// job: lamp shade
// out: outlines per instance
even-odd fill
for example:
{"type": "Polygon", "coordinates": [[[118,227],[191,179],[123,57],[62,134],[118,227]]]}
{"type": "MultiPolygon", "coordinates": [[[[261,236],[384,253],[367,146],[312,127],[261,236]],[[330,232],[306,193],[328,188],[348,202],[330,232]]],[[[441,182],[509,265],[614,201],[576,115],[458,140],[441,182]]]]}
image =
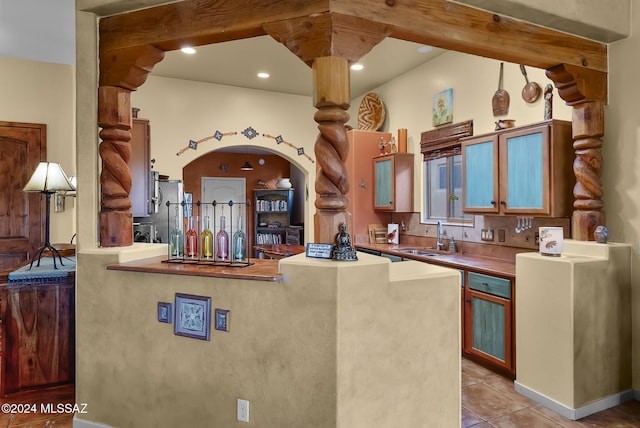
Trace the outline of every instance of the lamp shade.
{"type": "Polygon", "coordinates": [[[70,191],[75,190],[75,188],[58,163],[48,162],[40,162],[38,166],[25,186],[24,185],[23,191],[30,192],[43,192],[70,191]]]}
{"type": "Polygon", "coordinates": [[[246,161],[240,168],[241,170],[250,171],[254,169],[252,165],[248,162],[250,161],[246,161]]]}

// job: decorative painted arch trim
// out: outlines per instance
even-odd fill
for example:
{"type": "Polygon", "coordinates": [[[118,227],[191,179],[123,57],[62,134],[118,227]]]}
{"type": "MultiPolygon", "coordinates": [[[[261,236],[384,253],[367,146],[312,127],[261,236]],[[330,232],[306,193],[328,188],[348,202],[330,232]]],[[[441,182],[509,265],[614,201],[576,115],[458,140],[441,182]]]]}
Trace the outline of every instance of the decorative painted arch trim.
{"type": "Polygon", "coordinates": [[[200,144],[211,140],[216,140],[221,141],[223,137],[241,134],[250,140],[261,135],[276,142],[276,144],[283,144],[296,150],[298,156],[305,156],[312,164],[316,161],[305,152],[304,147],[299,147],[285,140],[281,134],[273,135],[266,133],[261,134],[251,126],[250,126],[239,132],[232,131],[223,133],[217,129],[214,134],[197,140],[189,140],[189,144],[179,150],[176,155],[179,156],[189,150],[196,150],[200,144]]]}

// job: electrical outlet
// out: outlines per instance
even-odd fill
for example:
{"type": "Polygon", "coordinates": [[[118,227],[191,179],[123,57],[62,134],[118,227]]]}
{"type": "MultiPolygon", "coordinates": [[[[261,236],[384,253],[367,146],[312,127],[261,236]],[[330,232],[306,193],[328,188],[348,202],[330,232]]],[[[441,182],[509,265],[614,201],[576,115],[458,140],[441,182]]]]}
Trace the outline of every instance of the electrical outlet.
{"type": "Polygon", "coordinates": [[[237,399],[237,420],[243,422],[249,422],[249,401],[247,400],[241,399],[237,399]]]}
{"type": "Polygon", "coordinates": [[[486,241],[494,241],[494,230],[492,229],[481,229],[481,240],[486,241]]]}

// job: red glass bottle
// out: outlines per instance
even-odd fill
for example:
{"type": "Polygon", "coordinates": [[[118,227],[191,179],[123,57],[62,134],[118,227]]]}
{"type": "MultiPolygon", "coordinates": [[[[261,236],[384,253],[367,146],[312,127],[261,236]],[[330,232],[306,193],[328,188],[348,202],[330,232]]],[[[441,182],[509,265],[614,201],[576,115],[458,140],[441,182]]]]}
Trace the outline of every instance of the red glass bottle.
{"type": "Polygon", "coordinates": [[[225,217],[221,215],[220,222],[220,229],[216,236],[216,257],[218,260],[227,261],[229,258],[229,247],[230,241],[229,236],[225,228],[225,217]]]}

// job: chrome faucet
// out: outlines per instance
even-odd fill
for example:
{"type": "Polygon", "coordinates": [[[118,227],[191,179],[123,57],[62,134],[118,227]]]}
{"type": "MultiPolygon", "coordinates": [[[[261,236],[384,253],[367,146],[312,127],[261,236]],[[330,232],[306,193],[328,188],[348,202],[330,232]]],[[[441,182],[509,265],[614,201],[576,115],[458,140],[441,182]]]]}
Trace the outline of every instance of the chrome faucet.
{"type": "Polygon", "coordinates": [[[441,221],[437,221],[436,244],[436,250],[440,250],[444,247],[444,243],[441,241],[442,229],[442,225],[441,221]]]}

